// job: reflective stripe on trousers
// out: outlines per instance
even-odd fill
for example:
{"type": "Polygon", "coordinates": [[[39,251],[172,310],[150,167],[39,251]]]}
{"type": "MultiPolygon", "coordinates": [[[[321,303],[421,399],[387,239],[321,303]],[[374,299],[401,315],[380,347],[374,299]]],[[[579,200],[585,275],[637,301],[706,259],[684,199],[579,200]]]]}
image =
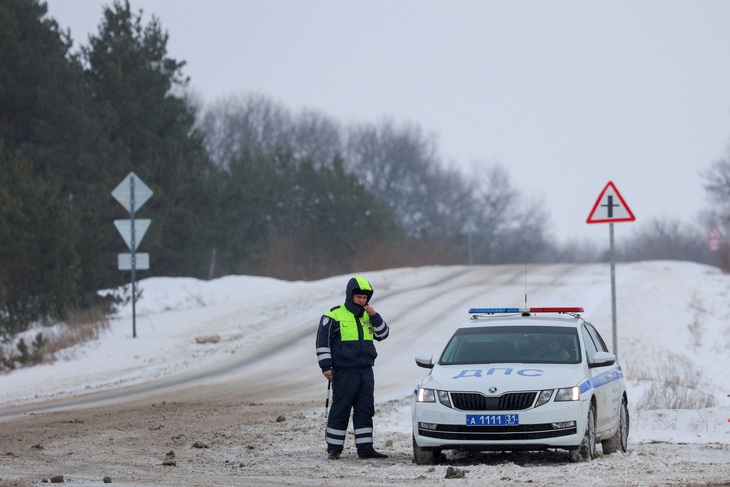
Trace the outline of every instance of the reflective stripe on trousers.
{"type": "Polygon", "coordinates": [[[374,392],[374,375],[371,367],[353,370],[349,369],[334,369],[333,374],[333,399],[328,419],[325,437],[328,451],[342,451],[345,443],[346,433],[350,417],[350,412],[353,411],[352,418],[355,435],[355,443],[358,450],[368,450],[372,448],[373,438],[374,392]]]}

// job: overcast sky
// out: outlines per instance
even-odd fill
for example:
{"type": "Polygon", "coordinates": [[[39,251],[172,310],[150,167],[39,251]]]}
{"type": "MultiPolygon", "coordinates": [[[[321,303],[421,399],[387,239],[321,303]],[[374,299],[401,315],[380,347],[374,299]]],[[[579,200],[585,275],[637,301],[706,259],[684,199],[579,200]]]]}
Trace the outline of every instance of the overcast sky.
{"type": "MultiPolygon", "coordinates": [[[[560,241],[586,238],[608,244],[608,225],[585,223],[605,184],[612,180],[637,221],[615,224],[617,243],[649,220],[670,218],[694,223],[700,210],[708,207],[701,173],[726,155],[730,134],[730,1],[628,0],[597,1],[377,0],[256,0],[130,0],[133,11],[143,10],[143,24],[155,15],[169,34],[169,56],[187,63],[184,71],[191,79],[191,89],[207,103],[229,95],[260,93],[296,112],[308,107],[342,122],[378,122],[387,117],[399,122],[417,123],[428,134],[435,135],[442,158],[469,171],[475,163],[499,164],[508,170],[513,185],[545,204],[554,234],[560,241]]],[[[87,44],[88,34],[97,32],[106,0],[47,0],[49,12],[77,43],[87,44]]]]}

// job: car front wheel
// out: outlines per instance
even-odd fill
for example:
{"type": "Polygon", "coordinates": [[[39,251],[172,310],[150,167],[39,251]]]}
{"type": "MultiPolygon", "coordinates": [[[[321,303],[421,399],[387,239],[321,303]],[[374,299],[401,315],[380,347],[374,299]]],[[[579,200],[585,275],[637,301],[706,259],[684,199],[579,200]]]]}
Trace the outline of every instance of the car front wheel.
{"type": "Polygon", "coordinates": [[[415,437],[413,437],[413,460],[415,464],[422,465],[433,465],[438,463],[441,457],[441,450],[425,450],[418,446],[416,442],[415,437]]]}
{"type": "Polygon", "coordinates": [[[584,437],[577,449],[570,450],[570,460],[573,462],[588,461],[596,458],[596,436],[595,413],[595,405],[591,404],[588,414],[587,422],[584,437]]]}
{"type": "Polygon", "coordinates": [[[615,435],[607,440],[602,442],[602,449],[605,455],[606,454],[614,453],[620,449],[623,452],[627,452],[629,428],[629,416],[627,403],[626,399],[624,399],[621,406],[618,429],[615,435]]]}

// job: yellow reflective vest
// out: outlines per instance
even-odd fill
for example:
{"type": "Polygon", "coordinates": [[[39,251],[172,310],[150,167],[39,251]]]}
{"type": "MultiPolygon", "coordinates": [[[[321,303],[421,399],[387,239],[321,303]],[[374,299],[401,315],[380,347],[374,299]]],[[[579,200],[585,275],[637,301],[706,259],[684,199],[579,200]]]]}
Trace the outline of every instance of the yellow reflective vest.
{"type": "Polygon", "coordinates": [[[328,370],[334,368],[352,368],[373,367],[377,355],[374,340],[382,340],[388,336],[388,328],[380,315],[376,313],[372,317],[365,313],[357,317],[344,306],[340,305],[326,312],[321,318],[317,336],[317,343],[316,347],[318,360],[321,370],[328,370]]]}

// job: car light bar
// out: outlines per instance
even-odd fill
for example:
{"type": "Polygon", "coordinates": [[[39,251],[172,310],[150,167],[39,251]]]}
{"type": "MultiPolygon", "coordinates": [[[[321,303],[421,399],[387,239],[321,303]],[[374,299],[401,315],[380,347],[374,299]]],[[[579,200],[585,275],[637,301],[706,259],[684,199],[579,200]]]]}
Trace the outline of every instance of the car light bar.
{"type": "Polygon", "coordinates": [[[469,308],[469,314],[486,314],[519,313],[575,313],[584,311],[583,307],[537,307],[523,308],[516,307],[512,308],[469,308]]]}

